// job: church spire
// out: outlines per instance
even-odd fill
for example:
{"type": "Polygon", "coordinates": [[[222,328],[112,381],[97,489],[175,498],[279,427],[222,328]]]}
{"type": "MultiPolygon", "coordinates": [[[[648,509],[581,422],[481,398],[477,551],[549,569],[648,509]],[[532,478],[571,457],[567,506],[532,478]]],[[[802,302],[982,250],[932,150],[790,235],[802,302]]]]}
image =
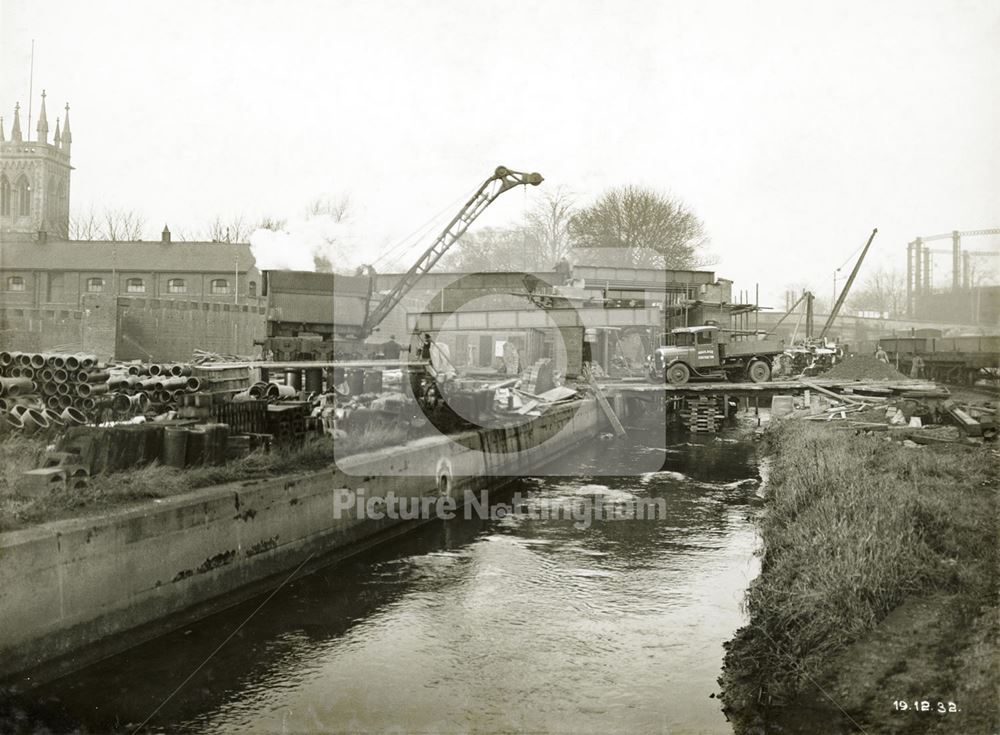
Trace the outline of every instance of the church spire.
{"type": "Polygon", "coordinates": [[[22,142],[22,135],[20,125],[19,112],[20,108],[19,102],[15,104],[14,117],[11,134],[11,140],[14,142],[22,142]]]}
{"type": "Polygon", "coordinates": [[[69,106],[66,102],[65,109],[65,118],[61,141],[62,143],[61,149],[68,155],[70,154],[70,148],[72,140],[72,136],[70,128],[69,106]]]}
{"type": "Polygon", "coordinates": [[[41,104],[38,122],[36,128],[37,134],[37,142],[48,143],[47,139],[49,130],[47,119],[45,103],[46,93],[44,88],[41,94],[41,104]]]}
{"type": "Polygon", "coordinates": [[[57,115],[57,117],[53,141],[53,146],[60,149],[61,143],[60,119],[57,115]]]}

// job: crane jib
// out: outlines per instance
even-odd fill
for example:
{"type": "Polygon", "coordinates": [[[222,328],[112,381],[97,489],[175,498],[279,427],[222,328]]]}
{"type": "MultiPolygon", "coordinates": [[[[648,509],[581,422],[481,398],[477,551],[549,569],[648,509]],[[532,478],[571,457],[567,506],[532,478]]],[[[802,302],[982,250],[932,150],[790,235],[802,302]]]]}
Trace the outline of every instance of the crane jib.
{"type": "Polygon", "coordinates": [[[520,185],[538,186],[544,179],[539,173],[527,173],[514,171],[500,165],[453,218],[434,242],[420,257],[368,315],[362,328],[361,339],[367,337],[415,285],[420,278],[431,269],[477,218],[501,193],[520,185]]]}

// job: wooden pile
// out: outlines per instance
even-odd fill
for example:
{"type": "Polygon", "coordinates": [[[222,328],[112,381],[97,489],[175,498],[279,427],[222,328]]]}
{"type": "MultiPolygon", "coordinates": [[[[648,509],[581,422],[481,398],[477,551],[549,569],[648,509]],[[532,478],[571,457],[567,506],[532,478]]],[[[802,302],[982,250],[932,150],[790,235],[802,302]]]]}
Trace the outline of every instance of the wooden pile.
{"type": "Polygon", "coordinates": [[[719,400],[715,398],[706,396],[700,396],[696,398],[690,398],[686,400],[684,408],[678,413],[692,433],[717,433],[721,428],[724,416],[723,412],[719,408],[719,400]]]}

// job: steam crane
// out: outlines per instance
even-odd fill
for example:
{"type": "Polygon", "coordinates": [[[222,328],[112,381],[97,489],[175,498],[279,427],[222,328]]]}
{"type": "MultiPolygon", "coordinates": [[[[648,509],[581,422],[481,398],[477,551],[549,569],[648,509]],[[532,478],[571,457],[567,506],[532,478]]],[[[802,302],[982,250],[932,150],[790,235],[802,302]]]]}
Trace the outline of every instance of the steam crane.
{"type": "Polygon", "coordinates": [[[843,348],[835,344],[828,344],[826,338],[848,295],[877,232],[875,227],[868,239],[818,336],[813,337],[813,306],[814,294],[805,290],[802,295],[771,329],[771,335],[802,302],[806,301],[806,338],[804,343],[791,345],[778,359],[778,369],[780,373],[788,373],[812,375],[823,372],[833,366],[843,355],[843,348]]]}
{"type": "Polygon", "coordinates": [[[503,193],[519,185],[539,185],[544,179],[539,173],[523,173],[499,166],[459,211],[433,243],[371,311],[367,315],[361,329],[360,340],[367,338],[416,284],[424,274],[428,273],[485,209],[503,193]]]}

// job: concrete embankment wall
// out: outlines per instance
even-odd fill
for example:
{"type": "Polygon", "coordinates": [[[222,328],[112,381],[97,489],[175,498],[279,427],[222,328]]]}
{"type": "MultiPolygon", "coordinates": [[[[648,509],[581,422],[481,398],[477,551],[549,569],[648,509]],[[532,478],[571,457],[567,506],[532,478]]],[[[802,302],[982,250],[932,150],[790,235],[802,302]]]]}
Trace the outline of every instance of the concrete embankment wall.
{"type": "Polygon", "coordinates": [[[527,426],[421,439],[408,445],[344,459],[334,468],[292,476],[206,488],[135,508],[0,534],[0,678],[29,673],[33,681],[76,668],[215,611],[276,582],[304,562],[373,543],[412,527],[417,521],[359,519],[353,506],[336,519],[333,506],[340,490],[364,488],[366,497],[420,498],[448,493],[460,504],[466,492],[501,483],[489,474],[521,475],[597,433],[603,420],[595,403],[589,400],[554,409],[527,426]]]}

